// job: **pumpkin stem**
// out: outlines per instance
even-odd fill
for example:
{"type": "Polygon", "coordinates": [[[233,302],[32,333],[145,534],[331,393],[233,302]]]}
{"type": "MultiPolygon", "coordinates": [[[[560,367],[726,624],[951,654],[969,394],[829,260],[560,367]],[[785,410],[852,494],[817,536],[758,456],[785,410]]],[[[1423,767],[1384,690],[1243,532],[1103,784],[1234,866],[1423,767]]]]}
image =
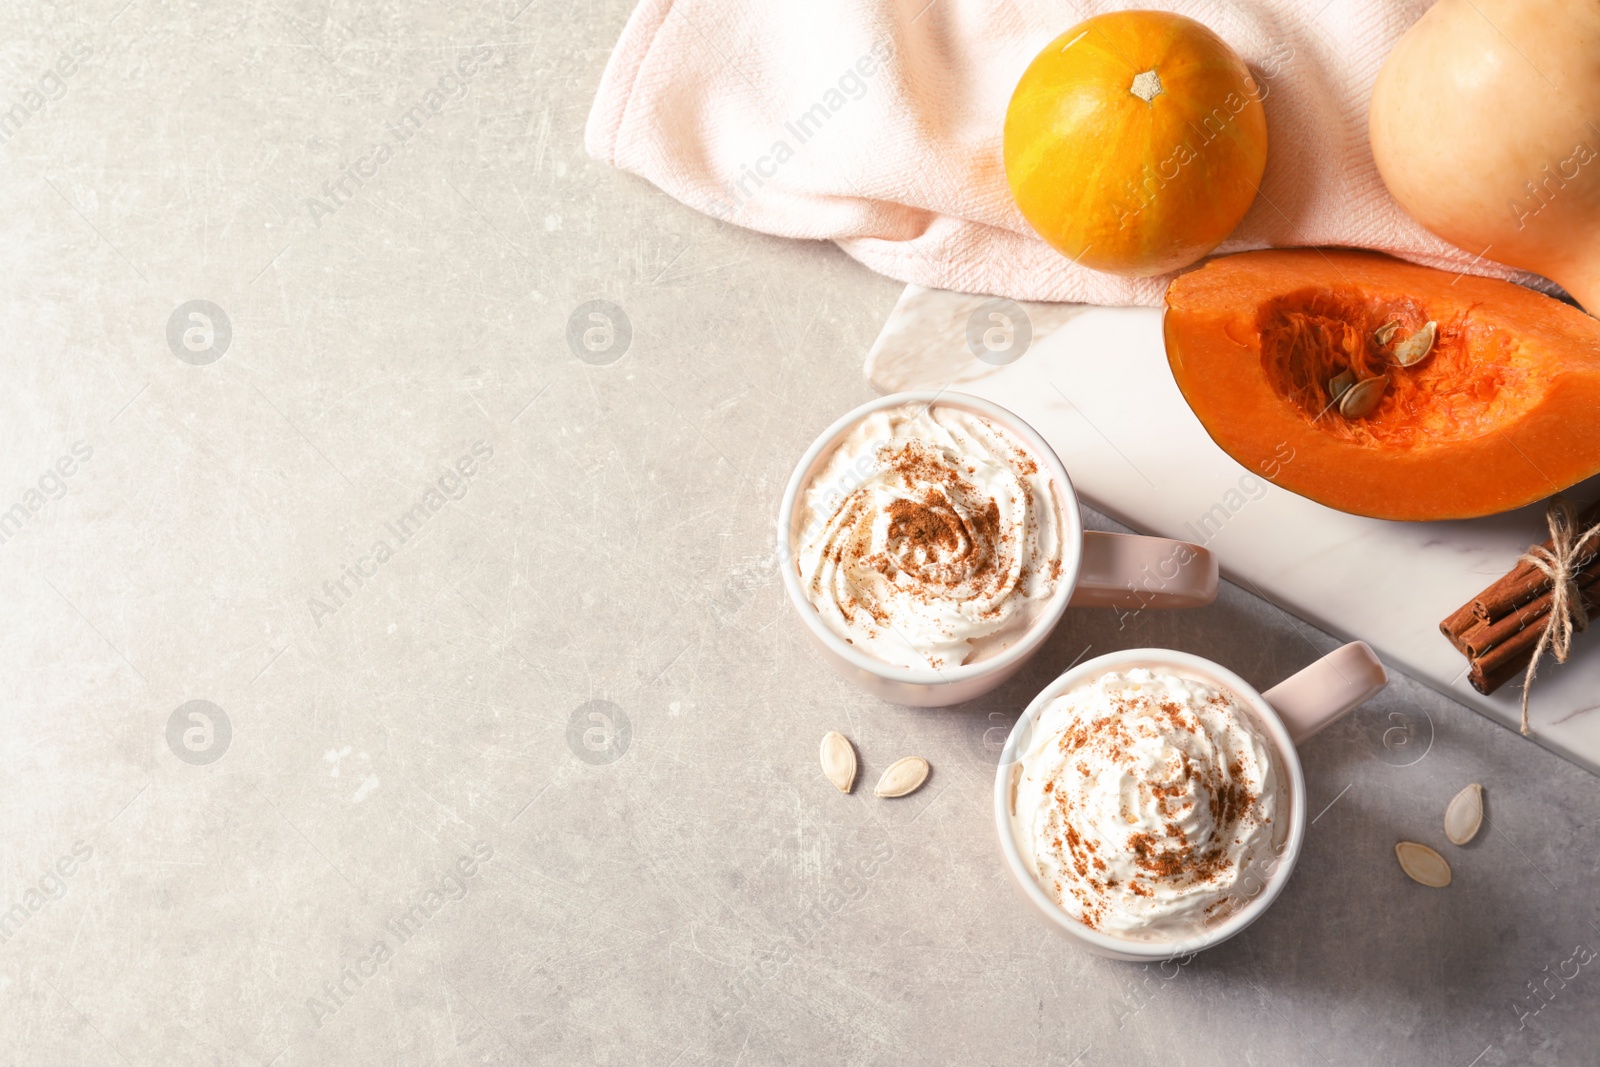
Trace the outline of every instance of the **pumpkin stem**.
{"type": "Polygon", "coordinates": [[[1154,68],[1135,75],[1129,91],[1149,104],[1154,97],[1164,92],[1159,76],[1154,68]]]}

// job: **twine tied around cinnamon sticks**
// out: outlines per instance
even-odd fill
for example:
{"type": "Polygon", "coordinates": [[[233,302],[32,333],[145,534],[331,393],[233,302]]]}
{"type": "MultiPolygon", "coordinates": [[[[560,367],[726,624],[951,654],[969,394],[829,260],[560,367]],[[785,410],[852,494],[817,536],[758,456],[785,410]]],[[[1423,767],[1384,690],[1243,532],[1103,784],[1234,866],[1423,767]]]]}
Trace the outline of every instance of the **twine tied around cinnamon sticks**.
{"type": "Polygon", "coordinates": [[[1535,646],[1525,674],[1521,706],[1521,732],[1526,737],[1530,732],[1528,712],[1530,691],[1540,661],[1547,649],[1553,652],[1558,663],[1566,663],[1570,650],[1572,633],[1587,629],[1588,617],[1585,600],[1575,581],[1580,559],[1588,552],[1592,557],[1595,545],[1600,543],[1600,522],[1578,534],[1579,516],[1569,501],[1557,496],[1547,508],[1551,547],[1534,546],[1518,560],[1533,566],[1550,579],[1552,600],[1548,619],[1535,646]]]}
{"type": "Polygon", "coordinates": [[[1590,611],[1600,611],[1600,501],[1579,514],[1567,500],[1558,496],[1547,506],[1546,519],[1552,536],[1520,557],[1516,567],[1440,624],[1442,632],[1470,659],[1469,682],[1486,696],[1521,672],[1524,679],[1521,707],[1521,733],[1529,736],[1529,696],[1537,669],[1547,651],[1554,654],[1557,662],[1567,661],[1574,633],[1586,629],[1590,611]]]}

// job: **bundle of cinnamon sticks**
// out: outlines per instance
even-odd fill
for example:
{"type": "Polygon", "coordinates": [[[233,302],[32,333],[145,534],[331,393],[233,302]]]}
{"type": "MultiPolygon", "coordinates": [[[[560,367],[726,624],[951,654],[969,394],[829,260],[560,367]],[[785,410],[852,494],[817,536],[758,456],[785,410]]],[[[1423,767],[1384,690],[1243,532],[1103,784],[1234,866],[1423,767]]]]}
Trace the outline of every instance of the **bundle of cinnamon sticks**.
{"type": "MultiPolygon", "coordinates": [[[[1488,696],[1509,680],[1524,673],[1549,619],[1553,601],[1551,577],[1530,563],[1523,561],[1439,624],[1442,632],[1471,662],[1468,679],[1477,691],[1488,696]]],[[[1575,561],[1574,581],[1586,612],[1600,612],[1600,549],[1575,561]]],[[[1578,526],[1582,530],[1600,521],[1600,501],[1581,511],[1578,526]]],[[[1546,539],[1544,548],[1551,551],[1554,541],[1546,539]]]]}

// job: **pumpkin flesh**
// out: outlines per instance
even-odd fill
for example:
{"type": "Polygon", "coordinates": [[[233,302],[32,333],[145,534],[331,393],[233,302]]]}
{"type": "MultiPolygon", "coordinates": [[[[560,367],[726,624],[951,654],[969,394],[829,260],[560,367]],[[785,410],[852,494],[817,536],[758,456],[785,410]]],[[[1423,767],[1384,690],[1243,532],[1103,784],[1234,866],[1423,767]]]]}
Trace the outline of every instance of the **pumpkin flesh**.
{"type": "Polygon", "coordinates": [[[1510,283],[1437,271],[1365,251],[1274,250],[1223,257],[1177,279],[1169,288],[1164,326],[1169,363],[1184,397],[1215,442],[1237,461],[1282,487],[1347,513],[1402,520],[1460,519],[1497,513],[1542,499],[1600,471],[1600,323],[1568,305],[1510,283]],[[1361,418],[1340,415],[1328,382],[1347,369],[1359,379],[1386,374],[1390,384],[1376,408],[1361,418]],[[1397,337],[1407,337],[1431,320],[1439,332],[1430,354],[1402,369],[1375,336],[1380,327],[1398,321],[1397,337]]]}

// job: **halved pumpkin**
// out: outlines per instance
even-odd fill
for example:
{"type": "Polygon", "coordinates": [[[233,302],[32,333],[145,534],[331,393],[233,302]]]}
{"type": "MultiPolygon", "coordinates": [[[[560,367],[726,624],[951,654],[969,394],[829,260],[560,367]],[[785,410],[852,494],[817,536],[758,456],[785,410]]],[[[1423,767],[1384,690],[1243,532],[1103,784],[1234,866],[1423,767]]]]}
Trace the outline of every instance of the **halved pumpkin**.
{"type": "Polygon", "coordinates": [[[1493,514],[1540,500],[1600,472],[1600,322],[1565,304],[1512,283],[1433,270],[1371,252],[1304,249],[1251,252],[1219,258],[1175,280],[1167,292],[1164,328],[1168,359],[1179,388],[1213,440],[1236,461],[1284,488],[1344,512],[1397,520],[1459,519],[1493,514]],[[1337,399],[1349,381],[1387,377],[1377,406],[1349,405],[1343,415],[1337,399]],[[1426,356],[1406,367],[1400,346],[1430,322],[1437,323],[1437,338],[1426,356]]]}

